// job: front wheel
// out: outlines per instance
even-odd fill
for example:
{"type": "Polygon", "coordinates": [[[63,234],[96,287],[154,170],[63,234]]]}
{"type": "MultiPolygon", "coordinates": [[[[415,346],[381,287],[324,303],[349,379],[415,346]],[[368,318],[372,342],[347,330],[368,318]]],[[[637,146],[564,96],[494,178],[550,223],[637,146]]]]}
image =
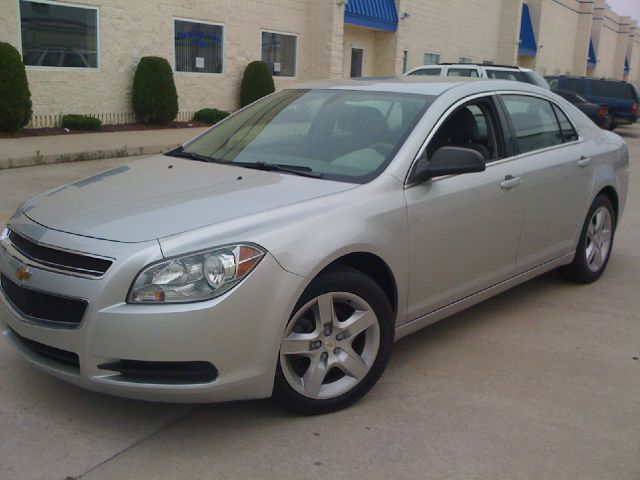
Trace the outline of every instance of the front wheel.
{"type": "Polygon", "coordinates": [[[574,259],[572,263],[559,270],[566,278],[579,283],[590,283],[596,281],[606,269],[611,253],[616,222],[615,212],[612,204],[608,197],[601,194],[596,197],[588,213],[580,238],[574,259]]]}
{"type": "Polygon", "coordinates": [[[389,359],[394,335],[393,314],[385,293],[372,279],[358,271],[347,267],[341,267],[325,272],[312,282],[302,295],[284,332],[280,349],[273,394],[275,400],[289,410],[308,415],[326,413],[347,407],[358,400],[370,390],[380,377],[389,359]]]}

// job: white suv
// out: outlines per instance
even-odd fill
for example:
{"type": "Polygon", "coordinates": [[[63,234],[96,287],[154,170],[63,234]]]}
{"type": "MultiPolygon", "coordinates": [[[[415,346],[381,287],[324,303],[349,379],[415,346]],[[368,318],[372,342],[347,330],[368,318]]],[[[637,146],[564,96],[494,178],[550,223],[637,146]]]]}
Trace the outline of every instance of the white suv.
{"type": "Polygon", "coordinates": [[[405,74],[405,76],[412,75],[438,76],[459,77],[477,77],[518,81],[533,84],[544,88],[549,89],[549,85],[543,77],[533,70],[519,67],[485,64],[460,64],[442,63],[440,64],[420,66],[412,69],[405,74]]]}

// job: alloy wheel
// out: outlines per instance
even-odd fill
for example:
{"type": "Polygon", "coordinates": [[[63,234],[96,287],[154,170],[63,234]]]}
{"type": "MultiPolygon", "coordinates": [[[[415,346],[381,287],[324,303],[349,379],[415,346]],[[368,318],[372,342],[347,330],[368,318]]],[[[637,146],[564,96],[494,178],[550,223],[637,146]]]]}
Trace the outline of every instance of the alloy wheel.
{"type": "Polygon", "coordinates": [[[606,262],[611,249],[612,231],[612,219],[609,211],[605,206],[600,206],[593,214],[587,229],[587,235],[585,245],[585,252],[588,268],[593,272],[599,271],[606,262]]]}
{"type": "Polygon", "coordinates": [[[334,398],[348,392],[361,382],[373,365],[380,347],[380,328],[377,316],[371,306],[359,296],[346,292],[329,292],[314,298],[299,309],[290,322],[281,343],[280,354],[280,365],[287,383],[299,394],[312,399],[325,399],[334,398]]]}

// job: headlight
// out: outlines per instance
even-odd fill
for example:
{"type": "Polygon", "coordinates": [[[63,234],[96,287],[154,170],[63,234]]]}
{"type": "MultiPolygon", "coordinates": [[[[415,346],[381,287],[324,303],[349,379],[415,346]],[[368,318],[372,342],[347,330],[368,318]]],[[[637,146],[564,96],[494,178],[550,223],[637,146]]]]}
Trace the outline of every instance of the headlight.
{"type": "Polygon", "coordinates": [[[8,226],[5,226],[0,233],[0,242],[3,241],[9,237],[10,231],[8,226]]]}
{"type": "Polygon", "coordinates": [[[128,303],[181,303],[203,301],[219,296],[232,288],[251,272],[263,257],[265,252],[255,245],[238,244],[190,254],[159,262],[144,268],[137,276],[131,288],[127,299],[128,303]]]}

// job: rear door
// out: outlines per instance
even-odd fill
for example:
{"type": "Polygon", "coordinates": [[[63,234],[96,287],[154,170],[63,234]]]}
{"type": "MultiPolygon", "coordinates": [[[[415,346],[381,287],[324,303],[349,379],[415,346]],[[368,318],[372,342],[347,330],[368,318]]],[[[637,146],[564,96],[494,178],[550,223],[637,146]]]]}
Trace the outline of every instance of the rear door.
{"type": "Polygon", "coordinates": [[[547,99],[529,94],[501,94],[501,99],[511,122],[512,134],[518,148],[517,173],[524,180],[521,187],[524,195],[524,212],[522,233],[516,259],[516,273],[520,273],[569,253],[575,248],[575,238],[584,220],[584,211],[590,195],[593,179],[593,167],[587,143],[581,139],[566,113],[556,104],[547,99]]]}

